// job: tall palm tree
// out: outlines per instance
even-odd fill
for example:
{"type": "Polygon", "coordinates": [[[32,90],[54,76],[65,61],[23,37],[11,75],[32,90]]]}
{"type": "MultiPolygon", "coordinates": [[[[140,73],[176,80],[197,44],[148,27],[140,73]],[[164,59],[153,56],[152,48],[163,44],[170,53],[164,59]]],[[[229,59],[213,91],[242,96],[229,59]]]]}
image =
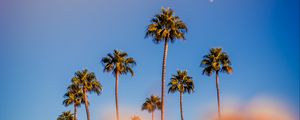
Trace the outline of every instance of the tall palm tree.
{"type": "Polygon", "coordinates": [[[223,48],[212,48],[208,54],[204,56],[202,61],[201,62],[201,67],[203,67],[203,71],[202,74],[204,74],[208,76],[210,76],[214,73],[216,73],[216,86],[217,92],[218,110],[218,116],[219,120],[221,119],[221,114],[220,97],[219,80],[219,76],[218,78],[219,72],[224,72],[228,74],[230,74],[233,72],[233,68],[231,66],[231,62],[227,53],[223,52],[222,49],[223,48]]]}
{"type": "Polygon", "coordinates": [[[161,102],[159,97],[154,95],[150,95],[152,96],[150,98],[146,98],[146,100],[143,104],[141,109],[143,110],[147,110],[148,112],[152,114],[152,120],[154,120],[154,114],[155,110],[158,110],[156,109],[160,110],[161,108],[161,102]]]}
{"type": "Polygon", "coordinates": [[[73,104],[74,108],[74,120],[77,120],[77,107],[78,107],[82,104],[80,103],[84,103],[83,93],[82,91],[77,85],[71,84],[68,88],[67,94],[66,92],[64,96],[66,98],[63,102],[63,103],[66,107],[73,104]]]}
{"type": "Polygon", "coordinates": [[[98,95],[102,92],[103,88],[99,81],[97,79],[94,73],[92,72],[90,72],[86,69],[84,69],[84,70],[76,72],[74,77],[72,79],[72,84],[79,87],[80,91],[81,89],[83,93],[83,98],[85,105],[87,117],[87,120],[90,120],[89,104],[88,99],[88,95],[86,94],[94,92],[98,95]]]}
{"type": "Polygon", "coordinates": [[[154,43],[158,44],[159,43],[164,42],[164,52],[162,66],[162,88],[161,95],[162,103],[161,116],[161,120],[164,120],[164,114],[165,110],[164,108],[164,104],[165,98],[164,100],[165,92],[165,81],[166,67],[166,63],[168,51],[168,44],[170,40],[172,43],[176,40],[185,40],[185,34],[187,31],[187,27],[183,21],[177,16],[175,16],[175,14],[173,10],[169,8],[165,9],[166,8],[162,8],[161,13],[154,16],[151,21],[146,30],[146,33],[145,38],[149,37],[153,38],[154,43]]]}
{"type": "Polygon", "coordinates": [[[188,93],[194,92],[194,83],[192,79],[192,77],[188,76],[187,71],[184,71],[178,70],[176,75],[172,75],[170,83],[167,85],[170,86],[168,92],[168,93],[172,92],[171,93],[179,92],[180,94],[180,106],[181,120],[184,120],[183,111],[183,94],[187,92],[188,93]]]}
{"type": "Polygon", "coordinates": [[[112,72],[112,73],[115,77],[115,93],[116,111],[116,116],[117,120],[120,120],[119,115],[118,98],[118,81],[119,75],[123,75],[129,73],[133,76],[134,74],[132,67],[136,65],[136,64],[135,60],[131,57],[128,57],[128,54],[125,52],[124,52],[117,50],[113,50],[115,51],[111,54],[112,53],[108,53],[106,57],[103,57],[101,61],[104,67],[103,71],[106,72],[112,72]]]}
{"type": "Polygon", "coordinates": [[[59,116],[57,119],[58,120],[74,120],[74,116],[73,115],[70,111],[65,111],[67,112],[64,112],[60,115],[59,116]]]}

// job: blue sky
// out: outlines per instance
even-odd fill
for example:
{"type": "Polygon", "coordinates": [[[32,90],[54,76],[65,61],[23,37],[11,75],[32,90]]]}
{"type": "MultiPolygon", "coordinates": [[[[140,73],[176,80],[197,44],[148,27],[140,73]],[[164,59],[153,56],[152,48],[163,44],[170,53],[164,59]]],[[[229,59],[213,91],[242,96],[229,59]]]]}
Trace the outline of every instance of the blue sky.
{"type": "MultiPolygon", "coordinates": [[[[160,12],[160,7],[171,7],[176,13],[188,26],[187,41],[178,41],[170,45],[167,66],[167,82],[170,76],[179,69],[187,69],[189,73],[194,79],[196,86],[196,93],[184,96],[184,108],[186,120],[193,120],[200,115],[205,115],[209,106],[216,110],[216,95],[214,78],[201,75],[200,61],[202,57],[211,47],[221,47],[230,55],[233,65],[234,71],[232,75],[221,74],[220,86],[223,101],[230,101],[232,96],[243,102],[248,102],[256,96],[265,95],[283,101],[299,117],[299,0],[215,0],[212,4],[207,0],[80,0],[3,0],[0,3],[0,43],[1,89],[0,112],[1,120],[54,120],[62,111],[74,109],[70,107],[66,108],[62,105],[63,95],[75,71],[86,68],[96,73],[97,77],[105,88],[101,96],[93,94],[89,96],[91,104],[91,114],[93,120],[105,120],[104,115],[114,116],[114,77],[110,74],[101,72],[103,68],[99,60],[114,49],[123,50],[136,59],[137,65],[134,70],[137,76],[121,76],[119,93],[121,112],[135,115],[148,116],[147,112],[141,112],[140,107],[145,98],[153,94],[159,95],[160,91],[161,69],[163,50],[163,44],[156,45],[149,39],[144,39],[145,29],[153,15],[160,12]]],[[[179,94],[167,94],[166,102],[166,119],[179,119],[179,94]]],[[[79,119],[84,120],[86,116],[83,105],[79,112],[79,119]]]]}

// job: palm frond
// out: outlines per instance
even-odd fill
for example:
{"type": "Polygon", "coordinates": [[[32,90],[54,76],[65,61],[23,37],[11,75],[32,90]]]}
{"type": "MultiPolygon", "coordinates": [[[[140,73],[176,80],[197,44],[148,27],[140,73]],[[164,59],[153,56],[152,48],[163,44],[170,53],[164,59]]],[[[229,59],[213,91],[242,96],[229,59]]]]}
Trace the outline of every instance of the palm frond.
{"type": "Polygon", "coordinates": [[[208,76],[211,76],[213,72],[220,72],[218,71],[224,72],[229,74],[233,72],[233,68],[231,66],[231,62],[227,53],[222,51],[222,48],[211,48],[208,54],[203,56],[203,60],[201,61],[200,66],[201,68],[202,66],[203,70],[202,74],[204,74],[208,76]]]}
{"type": "Polygon", "coordinates": [[[72,79],[72,83],[68,88],[69,92],[79,91],[80,93],[77,94],[83,94],[83,90],[85,89],[86,90],[90,93],[94,92],[99,95],[102,92],[103,88],[101,84],[97,79],[94,73],[93,72],[89,72],[87,69],[83,69],[85,70],[75,72],[75,76],[72,79]]]}
{"type": "Polygon", "coordinates": [[[189,93],[194,92],[194,85],[192,77],[189,76],[186,70],[184,71],[178,70],[176,75],[172,75],[171,80],[168,85],[169,87],[168,93],[173,93],[177,92],[184,93],[188,92],[189,93]]]}
{"type": "Polygon", "coordinates": [[[152,39],[154,42],[155,43],[159,43],[164,41],[166,42],[170,41],[173,42],[177,39],[178,40],[185,40],[185,32],[186,34],[188,30],[186,24],[177,16],[175,14],[173,10],[169,8],[162,8],[161,13],[159,14],[154,15],[150,22],[151,22],[147,27],[146,31],[145,38],[152,37],[152,39]]]}
{"type": "Polygon", "coordinates": [[[161,102],[159,97],[154,95],[152,95],[148,98],[146,98],[146,100],[142,105],[141,110],[143,110],[141,111],[146,110],[150,113],[158,109],[159,111],[161,108],[161,102]]]}
{"type": "Polygon", "coordinates": [[[65,111],[67,112],[63,112],[62,115],[61,113],[57,119],[58,120],[74,120],[74,115],[69,111],[65,111]]]}
{"type": "Polygon", "coordinates": [[[116,75],[116,73],[123,74],[125,74],[130,73],[133,77],[134,73],[134,72],[132,68],[136,65],[134,58],[130,57],[128,57],[128,54],[119,50],[113,50],[115,51],[111,54],[112,53],[108,53],[109,56],[102,58],[102,63],[104,67],[103,71],[106,72],[112,72],[113,75],[116,75]],[[111,59],[105,59],[109,57],[111,59]]]}

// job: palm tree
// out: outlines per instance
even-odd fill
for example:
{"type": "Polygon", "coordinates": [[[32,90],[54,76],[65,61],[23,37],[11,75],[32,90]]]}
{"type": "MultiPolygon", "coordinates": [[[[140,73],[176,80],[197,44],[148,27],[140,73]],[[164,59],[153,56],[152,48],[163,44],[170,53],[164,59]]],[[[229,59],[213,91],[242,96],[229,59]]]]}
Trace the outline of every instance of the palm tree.
{"type": "Polygon", "coordinates": [[[208,54],[204,56],[202,61],[201,62],[201,67],[203,67],[203,71],[202,74],[204,74],[208,76],[211,76],[215,71],[216,75],[216,86],[217,92],[218,110],[218,116],[219,120],[221,119],[221,115],[220,100],[220,96],[219,81],[219,77],[218,79],[219,72],[224,72],[228,74],[230,74],[233,72],[233,68],[231,66],[231,62],[228,55],[224,52],[222,52],[222,48],[212,48],[208,54]]]}
{"type": "Polygon", "coordinates": [[[190,94],[192,92],[194,92],[194,83],[192,79],[192,77],[188,76],[187,71],[183,71],[179,70],[177,71],[177,75],[172,75],[170,83],[168,84],[169,88],[168,93],[175,93],[176,91],[180,93],[180,106],[181,120],[184,120],[183,113],[183,94],[187,92],[190,94]]]}
{"type": "Polygon", "coordinates": [[[66,107],[72,104],[73,104],[74,108],[74,120],[77,120],[77,107],[78,107],[82,104],[80,103],[84,103],[83,93],[81,89],[79,89],[79,87],[77,85],[71,84],[68,88],[67,94],[66,92],[64,96],[66,98],[63,102],[63,103],[66,107]]]}
{"type": "Polygon", "coordinates": [[[58,120],[74,120],[73,114],[69,111],[65,111],[67,112],[64,112],[60,115],[59,116],[57,119],[58,120]]]}
{"type": "Polygon", "coordinates": [[[86,69],[84,69],[84,70],[76,72],[74,77],[72,79],[72,84],[73,84],[79,88],[83,93],[83,98],[85,105],[87,117],[87,120],[90,120],[89,104],[88,99],[88,95],[87,97],[88,92],[90,93],[95,92],[98,96],[102,92],[103,88],[99,81],[97,79],[94,73],[92,72],[90,72],[86,69]]]}
{"type": "Polygon", "coordinates": [[[183,21],[181,21],[179,17],[175,15],[174,11],[172,9],[168,8],[167,9],[163,8],[162,7],[161,13],[154,16],[155,17],[151,20],[151,24],[149,24],[146,30],[146,34],[145,37],[152,37],[154,42],[154,43],[158,44],[159,43],[164,42],[164,52],[162,66],[162,88],[161,95],[162,103],[161,116],[161,120],[164,120],[164,111],[165,113],[164,107],[165,85],[166,64],[166,63],[168,51],[168,42],[170,41],[173,43],[176,39],[179,40],[185,40],[185,34],[187,31],[187,27],[183,21]]]}
{"type": "Polygon", "coordinates": [[[146,100],[143,104],[141,109],[143,110],[147,110],[148,112],[152,114],[152,120],[154,120],[154,113],[156,109],[159,109],[160,111],[161,107],[161,102],[159,97],[157,96],[151,95],[151,96],[150,98],[146,98],[146,100]]]}
{"type": "Polygon", "coordinates": [[[106,57],[103,57],[101,61],[104,67],[103,71],[106,72],[112,72],[112,73],[115,77],[115,93],[116,111],[116,116],[117,120],[120,120],[119,117],[118,98],[118,81],[119,75],[127,74],[129,72],[133,77],[134,73],[132,67],[136,65],[136,64],[135,60],[131,57],[128,57],[128,54],[125,52],[124,52],[117,50],[113,50],[115,51],[111,54],[112,53],[108,53],[106,57]]]}

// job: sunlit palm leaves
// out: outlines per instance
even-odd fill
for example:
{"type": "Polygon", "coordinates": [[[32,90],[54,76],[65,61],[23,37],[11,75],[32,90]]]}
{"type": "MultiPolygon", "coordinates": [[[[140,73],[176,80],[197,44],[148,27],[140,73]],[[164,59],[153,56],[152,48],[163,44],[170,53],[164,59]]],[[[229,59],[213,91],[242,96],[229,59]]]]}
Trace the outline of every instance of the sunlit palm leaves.
{"type": "Polygon", "coordinates": [[[203,71],[202,73],[207,75],[210,76],[211,76],[213,72],[219,72],[219,71],[228,73],[229,74],[233,72],[233,70],[231,66],[231,62],[228,55],[224,52],[222,52],[222,48],[212,48],[208,54],[204,56],[202,61],[201,62],[201,67],[203,67],[203,71]]]}
{"type": "Polygon", "coordinates": [[[192,77],[188,76],[187,71],[184,71],[178,70],[176,75],[172,75],[172,77],[170,83],[168,84],[169,88],[168,92],[171,93],[175,93],[176,91],[182,93],[186,93],[186,92],[190,93],[194,91],[194,83],[192,79],[192,77]]]}
{"type": "Polygon", "coordinates": [[[57,119],[58,120],[74,120],[73,114],[69,111],[65,111],[67,112],[64,112],[60,115],[59,116],[57,119]]]}
{"type": "Polygon", "coordinates": [[[73,86],[75,88],[73,88],[74,90],[77,86],[83,93],[83,96],[86,110],[87,118],[87,120],[90,120],[89,104],[88,100],[87,93],[92,93],[94,92],[99,95],[102,92],[103,88],[99,81],[97,79],[94,73],[93,72],[89,72],[87,69],[83,69],[85,70],[75,72],[75,75],[72,79],[72,84],[74,84],[69,87],[71,90],[73,86]]]}
{"type": "Polygon", "coordinates": [[[94,73],[93,72],[89,72],[87,69],[83,69],[85,70],[79,71],[76,72],[74,77],[72,78],[72,82],[73,84],[78,86],[80,90],[81,89],[82,89],[84,93],[86,91],[91,93],[94,92],[99,95],[101,93],[102,89],[103,89],[101,84],[100,83],[97,79],[94,73]]]}
{"type": "Polygon", "coordinates": [[[156,110],[160,110],[161,108],[161,102],[159,97],[157,96],[151,95],[151,96],[150,98],[146,98],[146,100],[143,104],[141,109],[144,110],[146,110],[150,113],[154,112],[156,110]]]}
{"type": "Polygon", "coordinates": [[[151,23],[147,28],[145,37],[152,37],[155,43],[166,42],[170,41],[173,42],[177,39],[181,39],[184,40],[185,38],[185,34],[187,31],[188,30],[187,27],[183,21],[177,16],[175,16],[175,14],[173,10],[169,8],[165,9],[166,8],[162,8],[161,13],[154,16],[154,17],[151,21],[151,23]]]}
{"type": "Polygon", "coordinates": [[[79,106],[84,102],[83,98],[84,99],[82,90],[78,88],[80,87],[77,86],[72,84],[72,86],[71,84],[68,88],[67,94],[66,92],[64,96],[66,98],[63,102],[64,105],[67,106],[72,105],[70,104],[75,104],[75,106],[79,106]]]}
{"type": "Polygon", "coordinates": [[[136,64],[135,60],[131,57],[128,57],[128,54],[125,52],[120,51],[118,50],[114,50],[113,54],[109,53],[108,53],[106,57],[102,58],[101,62],[103,63],[104,67],[103,71],[106,72],[111,72],[115,75],[116,73],[120,74],[124,74],[131,73],[129,74],[134,75],[134,71],[132,69],[136,64]]]}

